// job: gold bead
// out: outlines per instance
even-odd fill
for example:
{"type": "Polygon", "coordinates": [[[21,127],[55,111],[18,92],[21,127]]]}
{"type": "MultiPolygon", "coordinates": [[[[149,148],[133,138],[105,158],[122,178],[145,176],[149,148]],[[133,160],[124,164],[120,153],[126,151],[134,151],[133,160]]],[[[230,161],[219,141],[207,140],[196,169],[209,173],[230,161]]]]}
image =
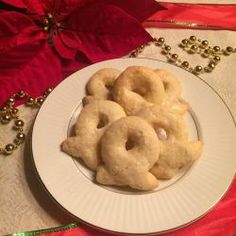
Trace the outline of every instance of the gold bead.
{"type": "Polygon", "coordinates": [[[189,50],[190,53],[196,53],[196,52],[198,48],[198,46],[194,44],[194,45],[191,46],[189,50]]]}
{"type": "Polygon", "coordinates": [[[19,145],[24,142],[25,138],[25,134],[20,132],[21,133],[17,133],[16,138],[14,141],[15,144],[18,145],[19,145]]]}
{"type": "Polygon", "coordinates": [[[214,56],[213,61],[216,63],[220,62],[221,59],[220,56],[214,56]]]}
{"type": "Polygon", "coordinates": [[[200,74],[201,73],[203,68],[201,67],[203,66],[197,65],[194,69],[193,73],[194,72],[196,74],[200,74]]]}
{"type": "Polygon", "coordinates": [[[9,155],[10,154],[14,151],[15,147],[13,144],[7,144],[4,149],[5,154],[9,155]]]}
{"type": "Polygon", "coordinates": [[[165,40],[163,37],[160,37],[160,39],[159,37],[155,43],[156,46],[162,46],[164,44],[165,40]]]}
{"type": "Polygon", "coordinates": [[[197,40],[196,36],[190,36],[189,41],[193,43],[194,42],[197,40]]]}
{"type": "Polygon", "coordinates": [[[1,120],[2,124],[6,124],[10,122],[11,120],[11,116],[7,114],[6,114],[2,116],[1,120]]]}
{"type": "Polygon", "coordinates": [[[181,42],[180,46],[185,47],[187,46],[189,42],[188,39],[183,39],[181,42]]]}
{"type": "Polygon", "coordinates": [[[214,52],[216,53],[220,51],[220,47],[218,46],[214,46],[213,49],[214,52]]]}
{"type": "Polygon", "coordinates": [[[207,72],[209,72],[213,71],[214,67],[215,69],[216,64],[214,62],[210,62],[206,68],[205,66],[204,70],[207,72]]]}
{"type": "Polygon", "coordinates": [[[138,55],[137,49],[136,51],[132,52],[131,55],[133,57],[137,57],[138,55]]]}
{"type": "Polygon", "coordinates": [[[5,106],[1,108],[1,112],[5,112],[4,113],[8,111],[9,109],[9,108],[5,106]]]}
{"type": "Polygon", "coordinates": [[[183,68],[188,68],[189,67],[189,63],[187,61],[183,61],[181,65],[183,68]]]}
{"type": "Polygon", "coordinates": [[[7,103],[12,105],[13,104],[15,103],[15,99],[12,97],[10,97],[7,102],[7,103]]]}
{"type": "Polygon", "coordinates": [[[14,117],[17,115],[19,110],[16,108],[12,108],[11,111],[11,116],[14,117]]]}
{"type": "Polygon", "coordinates": [[[234,50],[233,49],[231,46],[230,46],[226,47],[226,49],[224,51],[225,56],[226,55],[231,55],[229,54],[233,53],[234,50]]]}
{"type": "Polygon", "coordinates": [[[201,55],[204,57],[210,57],[208,56],[212,53],[211,52],[209,49],[205,49],[203,53],[201,55]]]}
{"type": "Polygon", "coordinates": [[[29,97],[26,102],[27,107],[28,106],[30,106],[34,105],[34,101],[35,102],[33,98],[31,97],[29,97]]]}
{"type": "Polygon", "coordinates": [[[5,105],[8,109],[8,111],[11,109],[14,104],[14,102],[13,104],[10,100],[9,102],[10,99],[8,99],[5,104],[5,105]]]}
{"type": "Polygon", "coordinates": [[[42,97],[38,97],[37,99],[36,97],[36,102],[38,106],[41,106],[44,101],[44,98],[42,97]]]}
{"type": "Polygon", "coordinates": [[[164,49],[167,51],[170,51],[171,49],[172,48],[168,45],[166,45],[164,49]]]}
{"type": "Polygon", "coordinates": [[[25,138],[25,134],[23,133],[17,133],[16,138],[20,140],[24,140],[25,138]]]}
{"type": "Polygon", "coordinates": [[[162,53],[167,54],[168,54],[171,49],[172,48],[168,45],[166,45],[163,50],[162,53]]]}
{"type": "Polygon", "coordinates": [[[208,67],[211,67],[209,68],[214,69],[216,65],[214,62],[210,62],[208,65],[208,67]]]}
{"type": "Polygon", "coordinates": [[[44,96],[48,96],[52,91],[52,88],[48,88],[44,93],[44,96]]]}
{"type": "Polygon", "coordinates": [[[204,49],[205,48],[208,46],[209,42],[207,40],[203,40],[200,45],[200,47],[204,49]]]}
{"type": "Polygon", "coordinates": [[[171,63],[172,62],[176,62],[178,58],[178,55],[176,54],[172,54],[170,58],[171,63]]]}
{"type": "Polygon", "coordinates": [[[18,127],[23,127],[24,125],[24,121],[17,119],[15,122],[15,126],[18,127]]]}
{"type": "Polygon", "coordinates": [[[23,90],[21,90],[15,95],[20,98],[24,98],[26,94],[25,93],[23,90]]]}

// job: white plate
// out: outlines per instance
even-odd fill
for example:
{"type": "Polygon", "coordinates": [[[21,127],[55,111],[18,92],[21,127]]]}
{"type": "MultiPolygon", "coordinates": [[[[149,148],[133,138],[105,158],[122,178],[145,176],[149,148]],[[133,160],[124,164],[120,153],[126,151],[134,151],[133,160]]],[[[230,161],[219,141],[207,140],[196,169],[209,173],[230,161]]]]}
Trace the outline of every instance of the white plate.
{"type": "Polygon", "coordinates": [[[35,166],[42,181],[48,191],[59,204],[72,214],[87,223],[101,229],[120,233],[139,234],[157,233],[175,229],[196,220],[212,208],[223,195],[231,183],[236,167],[236,131],[234,121],[229,110],[217,93],[202,80],[188,72],[175,66],[159,61],[147,59],[115,59],[98,63],[85,68],[73,74],[56,87],[41,107],[34,124],[32,138],[32,149],[35,166]],[[131,65],[141,65],[156,68],[165,68],[175,73],[182,83],[183,91],[183,98],[190,103],[193,111],[187,118],[193,139],[202,137],[204,144],[204,150],[201,158],[171,181],[163,181],[157,190],[145,193],[116,188],[106,187],[96,184],[92,179],[92,174],[82,165],[60,150],[60,145],[66,137],[80,109],[81,100],[85,94],[85,85],[91,75],[99,69],[106,67],[112,67],[122,70],[131,65]]]}

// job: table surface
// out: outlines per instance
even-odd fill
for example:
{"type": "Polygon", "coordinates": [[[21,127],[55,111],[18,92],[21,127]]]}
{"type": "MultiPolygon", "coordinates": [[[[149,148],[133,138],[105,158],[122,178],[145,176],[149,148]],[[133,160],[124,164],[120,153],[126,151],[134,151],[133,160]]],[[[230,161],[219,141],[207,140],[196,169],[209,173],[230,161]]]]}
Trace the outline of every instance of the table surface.
{"type": "MultiPolygon", "coordinates": [[[[64,213],[45,192],[34,171],[31,158],[29,134],[28,139],[25,144],[21,145],[20,148],[11,155],[6,157],[0,157],[0,187],[1,191],[0,198],[0,235],[20,231],[33,230],[58,226],[70,223],[75,220],[64,213]]],[[[236,32],[230,31],[191,30],[189,29],[159,29],[149,28],[148,30],[152,36],[157,37],[163,36],[173,49],[182,58],[184,58],[195,64],[204,64],[208,61],[202,58],[198,55],[189,55],[178,47],[178,42],[192,35],[196,35],[198,38],[207,39],[210,43],[224,47],[230,45],[236,47],[236,32]]],[[[236,81],[235,77],[236,73],[236,54],[227,57],[223,57],[220,63],[212,73],[202,75],[201,77],[219,93],[229,107],[236,120],[236,81]]],[[[33,110],[22,105],[19,107],[22,119],[26,122],[26,132],[30,132],[37,110],[33,110]]],[[[159,48],[152,46],[147,49],[139,56],[159,59],[165,61],[165,57],[160,52],[159,48]]],[[[0,143],[6,143],[6,140],[13,140],[14,134],[8,126],[0,126],[0,143]]],[[[221,2],[219,1],[207,1],[210,2],[221,2]]]]}

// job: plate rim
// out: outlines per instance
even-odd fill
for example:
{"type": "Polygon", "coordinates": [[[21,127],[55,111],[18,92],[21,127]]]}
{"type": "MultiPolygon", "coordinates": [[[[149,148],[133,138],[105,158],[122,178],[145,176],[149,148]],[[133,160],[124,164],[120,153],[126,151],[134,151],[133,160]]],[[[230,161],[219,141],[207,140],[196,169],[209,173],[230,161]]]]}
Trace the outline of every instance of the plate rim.
{"type": "MultiPolygon", "coordinates": [[[[49,190],[43,181],[38,171],[33,154],[32,140],[33,138],[34,129],[37,118],[40,112],[41,108],[40,108],[34,120],[32,128],[30,144],[32,161],[35,171],[37,174],[37,176],[45,191],[50,197],[65,213],[70,215],[74,218],[79,220],[80,221],[84,224],[89,226],[94,229],[104,232],[109,233],[113,233],[117,235],[150,235],[161,234],[175,231],[176,230],[187,227],[188,226],[197,221],[206,215],[214,208],[215,208],[218,202],[221,201],[230,188],[234,179],[235,173],[230,177],[230,181],[227,187],[222,193],[220,198],[217,198],[210,208],[203,212],[203,214],[196,218],[188,222],[167,230],[158,231],[145,233],[131,233],[125,232],[115,231],[97,226],[91,223],[85,221],[79,217],[80,216],[75,215],[67,209],[62,205],[59,202],[53,195],[49,190]]],[[[214,93],[221,101],[227,109],[228,112],[234,124],[234,128],[236,128],[236,121],[231,111],[231,110],[225,101],[212,85],[209,84],[203,79],[197,75],[193,75],[201,81],[214,92],[214,93]]],[[[131,58],[114,58],[116,59],[111,59],[98,62],[85,67],[73,73],[69,76],[67,77],[54,88],[56,88],[69,78],[83,69],[96,64],[110,61],[123,60],[128,60],[131,58]]],[[[187,72],[191,74],[193,74],[192,73],[183,68],[180,67],[174,64],[169,63],[165,61],[157,59],[145,57],[141,57],[137,58],[133,58],[131,59],[140,60],[149,60],[163,63],[182,69],[187,72]]]]}

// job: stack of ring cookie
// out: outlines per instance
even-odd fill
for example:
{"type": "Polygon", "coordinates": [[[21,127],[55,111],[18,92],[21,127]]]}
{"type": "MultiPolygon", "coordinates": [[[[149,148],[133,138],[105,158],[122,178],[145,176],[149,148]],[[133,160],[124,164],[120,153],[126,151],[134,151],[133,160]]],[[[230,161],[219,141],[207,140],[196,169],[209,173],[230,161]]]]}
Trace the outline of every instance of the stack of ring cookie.
{"type": "Polygon", "coordinates": [[[76,123],[75,128],[75,136],[66,138],[62,145],[62,150],[75,158],[80,158],[86,166],[96,172],[96,180],[99,184],[118,186],[128,186],[134,189],[141,190],[152,190],[158,187],[159,179],[170,179],[174,176],[183,168],[199,158],[202,152],[203,144],[201,140],[189,140],[187,127],[184,116],[189,109],[189,104],[181,98],[181,84],[173,74],[166,70],[160,69],[149,68],[141,66],[131,66],[122,71],[111,68],[105,68],[98,71],[91,77],[86,86],[87,94],[83,99],[83,107],[76,123]]]}

